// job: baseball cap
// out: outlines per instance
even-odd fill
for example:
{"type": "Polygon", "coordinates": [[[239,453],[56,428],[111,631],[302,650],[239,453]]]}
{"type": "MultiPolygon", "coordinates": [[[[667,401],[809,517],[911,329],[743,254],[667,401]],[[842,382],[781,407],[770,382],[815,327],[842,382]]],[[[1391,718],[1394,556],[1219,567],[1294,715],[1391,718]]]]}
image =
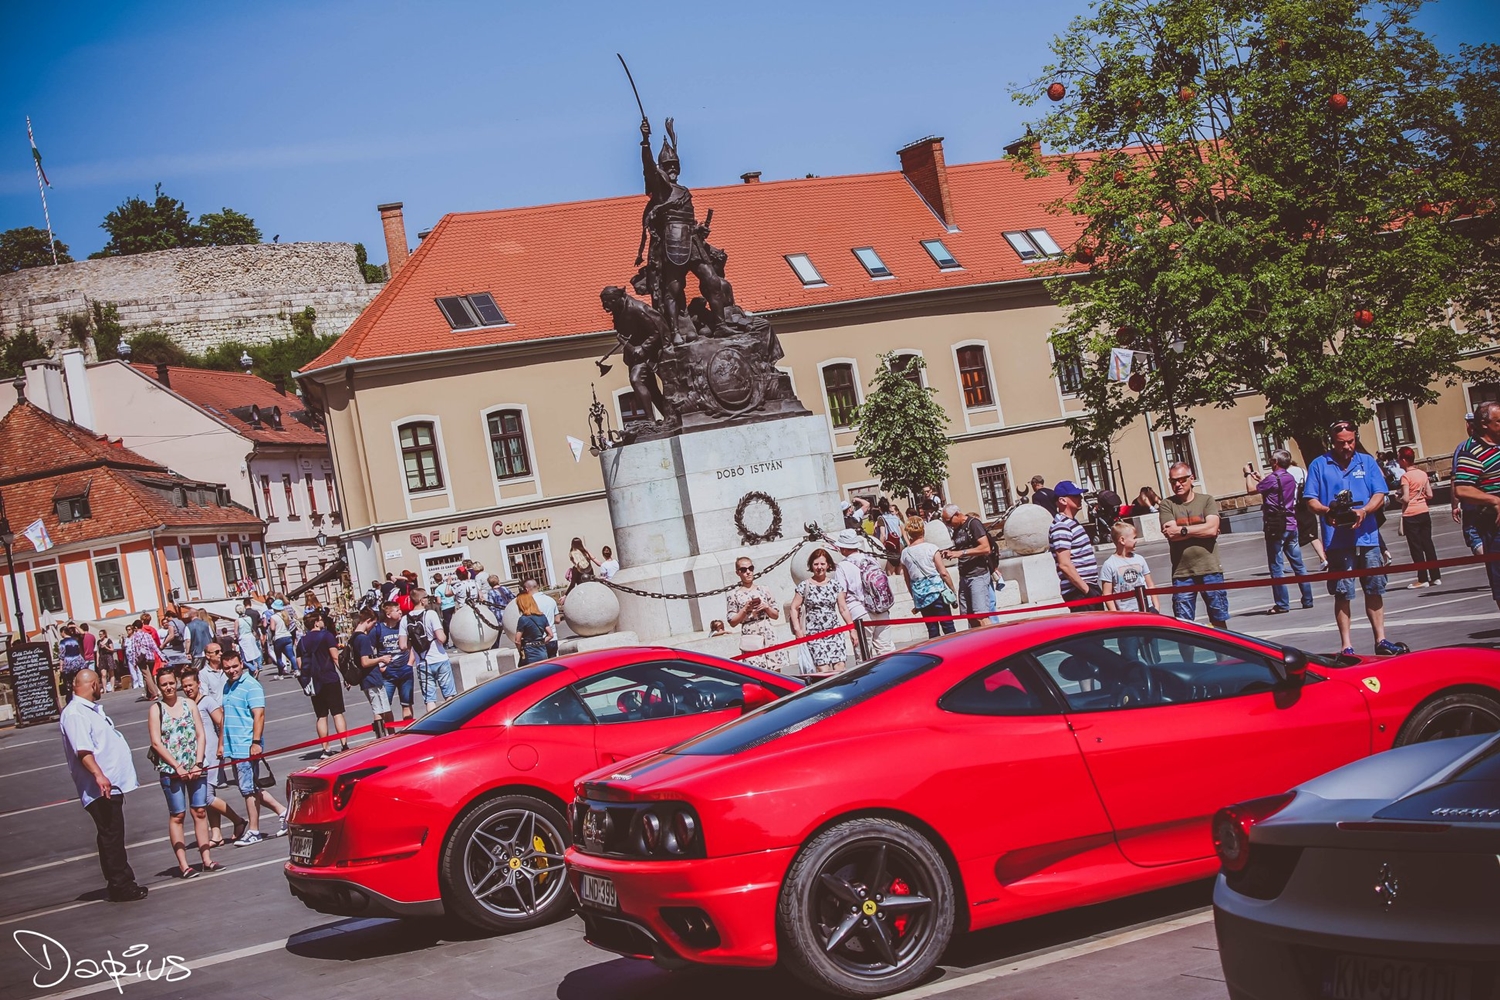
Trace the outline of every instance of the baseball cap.
{"type": "Polygon", "coordinates": [[[1072,481],[1067,480],[1063,480],[1052,486],[1052,491],[1055,495],[1060,497],[1067,496],[1082,496],[1085,491],[1072,481]]]}

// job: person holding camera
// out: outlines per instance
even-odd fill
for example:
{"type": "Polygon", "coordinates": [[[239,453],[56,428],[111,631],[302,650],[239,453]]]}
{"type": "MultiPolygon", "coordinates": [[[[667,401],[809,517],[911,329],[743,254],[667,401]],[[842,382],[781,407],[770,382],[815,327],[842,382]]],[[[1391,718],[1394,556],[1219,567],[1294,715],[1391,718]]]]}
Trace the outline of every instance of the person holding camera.
{"type": "MultiPolygon", "coordinates": [[[[1323,544],[1331,571],[1338,572],[1356,569],[1377,569],[1383,566],[1379,528],[1375,515],[1385,504],[1387,487],[1384,472],[1373,457],[1357,448],[1357,425],[1351,420],[1337,420],[1329,426],[1330,444],[1328,452],[1315,459],[1309,466],[1304,495],[1310,509],[1321,518],[1323,544]]],[[[1376,655],[1386,656],[1404,652],[1405,648],[1385,637],[1383,599],[1387,583],[1384,573],[1330,581],[1327,589],[1335,600],[1335,618],[1344,655],[1354,654],[1351,636],[1351,604],[1357,588],[1363,590],[1366,615],[1374,632],[1376,655]]]]}
{"type": "MultiPolygon", "coordinates": [[[[1474,507],[1473,521],[1484,553],[1494,553],[1500,543],[1500,403],[1485,401],[1475,407],[1471,436],[1457,451],[1453,475],[1453,489],[1459,501],[1474,507]]],[[[1486,573],[1492,596],[1500,608],[1500,562],[1486,562],[1486,573]]]]}
{"type": "MultiPolygon", "coordinates": [[[[1286,448],[1277,448],[1271,453],[1272,469],[1265,477],[1259,475],[1253,463],[1247,462],[1243,470],[1247,489],[1257,491],[1262,497],[1263,530],[1269,569],[1273,579],[1284,577],[1283,556],[1288,561],[1293,576],[1302,576],[1305,572],[1299,538],[1300,532],[1297,514],[1299,483],[1291,472],[1292,456],[1286,448]]],[[[1290,596],[1287,586],[1277,583],[1272,587],[1273,605],[1267,614],[1274,615],[1288,613],[1290,596]]],[[[1306,609],[1314,607],[1314,594],[1310,584],[1302,583],[1299,587],[1301,606],[1306,609]]]]}

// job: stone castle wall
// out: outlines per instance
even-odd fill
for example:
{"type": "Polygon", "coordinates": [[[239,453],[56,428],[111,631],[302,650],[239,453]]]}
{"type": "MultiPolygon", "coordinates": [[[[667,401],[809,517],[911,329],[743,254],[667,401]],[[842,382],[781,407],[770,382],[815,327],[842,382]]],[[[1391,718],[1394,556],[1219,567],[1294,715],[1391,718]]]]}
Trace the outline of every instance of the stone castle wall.
{"type": "Polygon", "coordinates": [[[121,325],[129,332],[158,329],[189,350],[198,351],[229,340],[260,344],[292,333],[290,316],[310,306],[316,311],[315,332],[340,335],[384,286],[365,283],[356,262],[352,243],[291,243],[167,250],[145,254],[85,261],[0,275],[0,337],[30,328],[46,339],[61,343],[67,336],[59,327],[70,316],[89,313],[94,302],[115,304],[121,325]]]}

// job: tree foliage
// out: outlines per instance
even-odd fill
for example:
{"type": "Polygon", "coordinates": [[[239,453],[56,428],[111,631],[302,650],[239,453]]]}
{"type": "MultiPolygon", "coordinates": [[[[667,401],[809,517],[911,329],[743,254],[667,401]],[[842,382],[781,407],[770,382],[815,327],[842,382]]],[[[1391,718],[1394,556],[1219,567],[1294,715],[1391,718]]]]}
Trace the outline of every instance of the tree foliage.
{"type": "Polygon", "coordinates": [[[864,402],[858,407],[854,418],[857,426],[855,456],[864,459],[871,475],[881,480],[881,489],[890,496],[907,497],[919,495],[923,485],[940,485],[947,476],[948,440],[945,431],[950,417],[935,398],[935,390],[921,386],[921,371],[926,367],[924,358],[914,355],[883,354],[878,357],[878,367],[864,402]]]}
{"type": "Polygon", "coordinates": [[[132,196],[106,215],[101,227],[110,234],[110,241],[91,258],[128,255],[184,247],[251,244],[260,242],[263,236],[252,218],[226,206],[219,212],[205,213],[195,224],[183,202],[164,193],[158,182],[152,202],[132,196]]]}
{"type": "Polygon", "coordinates": [[[1494,151],[1495,53],[1468,50],[1463,61],[1444,56],[1409,22],[1417,3],[1340,0],[1242,0],[1227,4],[1102,0],[1053,42],[1054,63],[1014,95],[1022,104],[1036,104],[1052,81],[1066,85],[1066,97],[1041,119],[1017,156],[1033,173],[1065,172],[1071,192],[1054,207],[1087,223],[1069,258],[1050,265],[1058,272],[1088,263],[1088,279],[1055,275],[1048,284],[1067,316],[1051,335],[1059,366],[1082,359],[1087,414],[1071,421],[1075,444],[1107,441],[1141,414],[1198,406],[1229,407],[1245,389],[1265,393],[1268,431],[1295,439],[1307,457],[1321,449],[1321,429],[1334,417],[1366,417],[1371,400],[1434,400],[1434,385],[1457,380],[1461,355],[1494,347],[1494,329],[1474,290],[1494,290],[1494,151]],[[1107,353],[1127,339],[1159,361],[1139,394],[1107,379],[1107,353]],[[1178,337],[1187,343],[1180,356],[1163,348],[1178,337]],[[1061,153],[1043,157],[1042,143],[1061,153]]]}
{"type": "Polygon", "coordinates": [[[366,283],[381,283],[386,280],[384,271],[379,265],[369,264],[367,250],[362,242],[355,243],[356,262],[366,283]]]}
{"type": "Polygon", "coordinates": [[[0,379],[9,380],[21,375],[25,361],[37,360],[49,357],[51,348],[33,330],[18,330],[14,335],[0,343],[0,379]]]}
{"type": "Polygon", "coordinates": [[[194,228],[197,245],[208,246],[222,246],[256,244],[262,242],[262,234],[252,218],[226,206],[218,213],[205,213],[200,216],[194,228]]]}
{"type": "MultiPolygon", "coordinates": [[[[23,269],[53,265],[52,253],[49,249],[47,231],[35,227],[27,226],[14,228],[0,232],[0,274],[9,273],[23,269]]],[[[53,244],[59,264],[72,262],[68,246],[55,238],[53,244]]]]}

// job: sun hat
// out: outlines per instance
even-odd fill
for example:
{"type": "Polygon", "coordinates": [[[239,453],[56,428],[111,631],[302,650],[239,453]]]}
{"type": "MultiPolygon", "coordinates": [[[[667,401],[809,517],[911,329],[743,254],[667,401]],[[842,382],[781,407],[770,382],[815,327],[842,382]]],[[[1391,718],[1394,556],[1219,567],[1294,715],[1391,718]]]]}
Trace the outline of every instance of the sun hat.
{"type": "Polygon", "coordinates": [[[278,611],[285,610],[287,606],[283,600],[277,599],[272,603],[271,607],[273,611],[278,611]]]}
{"type": "Polygon", "coordinates": [[[860,548],[860,534],[855,529],[849,528],[845,528],[840,531],[835,539],[835,546],[841,549],[848,549],[852,550],[860,548]]]}

